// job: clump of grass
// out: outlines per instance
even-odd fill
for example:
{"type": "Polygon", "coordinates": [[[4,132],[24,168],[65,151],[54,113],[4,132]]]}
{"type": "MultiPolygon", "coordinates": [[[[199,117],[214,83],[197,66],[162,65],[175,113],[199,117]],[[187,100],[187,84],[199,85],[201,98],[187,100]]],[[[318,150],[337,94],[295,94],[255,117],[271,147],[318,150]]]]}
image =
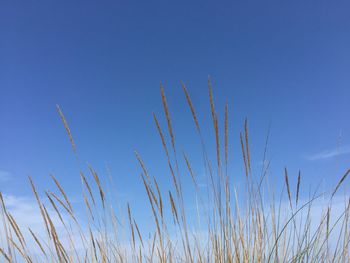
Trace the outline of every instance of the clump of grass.
{"type": "MultiPolygon", "coordinates": [[[[51,176],[57,188],[57,193],[46,190],[43,198],[30,177],[29,182],[36,200],[43,223],[43,231],[37,234],[31,229],[22,229],[7,207],[2,194],[0,193],[2,232],[0,255],[5,262],[256,262],[350,262],[349,250],[350,234],[349,228],[350,200],[344,201],[344,209],[339,213],[332,213],[333,199],[350,172],[346,171],[329,195],[322,215],[315,219],[311,214],[320,197],[325,198],[326,194],[316,191],[306,200],[301,198],[301,175],[299,171],[294,197],[291,177],[286,167],[281,179],[286,190],[282,192],[278,202],[275,198],[275,192],[270,189],[267,181],[269,164],[265,167],[267,139],[263,159],[264,165],[260,177],[253,173],[250,147],[248,121],[244,120],[243,129],[239,136],[241,152],[243,163],[243,175],[241,180],[245,180],[245,188],[236,188],[230,171],[229,116],[228,103],[224,108],[223,138],[222,140],[218,114],[214,104],[213,87],[208,79],[209,103],[212,118],[217,170],[213,169],[198,116],[187,87],[182,83],[185,98],[194,122],[194,126],[199,136],[201,151],[197,154],[202,157],[207,184],[205,194],[201,189],[189,155],[183,152],[183,159],[178,159],[173,124],[170,115],[170,109],[163,86],[160,87],[162,104],[170,142],[166,136],[155,113],[153,117],[165,155],[171,184],[169,189],[162,189],[156,178],[150,174],[141,156],[136,151],[136,158],[140,164],[141,179],[147,198],[148,206],[154,222],[152,229],[143,230],[141,225],[137,223],[131,206],[128,202],[123,213],[118,213],[109,199],[99,175],[92,165],[87,166],[90,176],[81,169],[82,195],[87,213],[85,217],[76,215],[72,202],[57,178],[51,176]],[[192,181],[194,188],[193,196],[196,201],[198,225],[189,219],[194,215],[186,210],[185,200],[191,199],[183,193],[183,182],[192,181]],[[120,227],[126,232],[128,239],[122,235],[120,227]],[[122,243],[129,239],[128,246],[122,243]],[[168,143],[173,151],[169,151],[168,143]],[[188,174],[190,180],[185,179],[188,174]],[[123,218],[128,219],[123,223],[123,218]]],[[[74,153],[78,157],[77,148],[67,121],[61,109],[57,105],[57,110],[69,137],[74,153]]]]}

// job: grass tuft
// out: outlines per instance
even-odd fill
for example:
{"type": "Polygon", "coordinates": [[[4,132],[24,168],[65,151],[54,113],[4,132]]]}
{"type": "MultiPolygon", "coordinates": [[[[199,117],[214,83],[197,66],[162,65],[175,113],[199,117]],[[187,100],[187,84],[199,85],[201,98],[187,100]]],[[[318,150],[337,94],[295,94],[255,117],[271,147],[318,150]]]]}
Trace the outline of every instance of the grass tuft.
{"type": "MultiPolygon", "coordinates": [[[[102,179],[92,165],[87,165],[77,176],[81,178],[83,204],[87,214],[80,213],[57,178],[51,175],[56,187],[56,193],[49,190],[39,192],[30,176],[29,182],[36,201],[43,224],[40,232],[22,227],[6,205],[6,196],[0,193],[1,222],[0,233],[0,258],[6,262],[164,262],[216,262],[220,263],[233,262],[350,262],[349,244],[350,240],[350,199],[345,198],[343,209],[334,208],[336,195],[350,173],[350,168],[345,172],[333,189],[321,193],[317,190],[305,199],[301,183],[301,171],[296,179],[284,168],[280,182],[275,182],[284,189],[279,192],[273,191],[268,181],[270,163],[267,159],[268,133],[263,156],[263,164],[260,176],[255,175],[255,162],[251,151],[249,127],[246,118],[238,139],[242,153],[243,161],[241,165],[242,177],[234,171],[231,163],[230,145],[229,108],[227,102],[224,106],[223,126],[221,126],[218,113],[220,108],[215,108],[212,83],[208,78],[209,104],[213,127],[213,139],[215,146],[213,154],[218,169],[213,169],[205,141],[196,109],[185,84],[181,83],[187,104],[199,137],[201,149],[194,157],[183,152],[183,158],[177,159],[174,131],[164,87],[160,85],[160,92],[168,133],[166,137],[155,113],[153,117],[162,147],[165,153],[169,184],[164,186],[157,176],[151,175],[140,154],[134,151],[141,171],[140,183],[144,188],[145,201],[142,205],[149,217],[142,218],[142,224],[136,219],[137,212],[131,203],[123,204],[121,211],[117,210],[104,185],[102,179]],[[198,169],[205,171],[204,178],[195,175],[198,169]],[[187,204],[193,199],[196,209],[195,213],[189,207],[194,204],[187,204]],[[314,211],[319,211],[322,203],[320,216],[315,217],[314,211]],[[89,170],[91,178],[85,176],[84,169],[89,170]],[[191,162],[190,160],[203,160],[200,164],[191,162]],[[189,192],[183,190],[183,186],[194,190],[189,192]],[[293,185],[296,181],[295,197],[293,185]],[[223,135],[218,127],[223,127],[223,135]],[[281,197],[276,201],[278,193],[281,197]]],[[[57,110],[76,156],[76,147],[71,130],[61,109],[57,105],[57,110]]]]}

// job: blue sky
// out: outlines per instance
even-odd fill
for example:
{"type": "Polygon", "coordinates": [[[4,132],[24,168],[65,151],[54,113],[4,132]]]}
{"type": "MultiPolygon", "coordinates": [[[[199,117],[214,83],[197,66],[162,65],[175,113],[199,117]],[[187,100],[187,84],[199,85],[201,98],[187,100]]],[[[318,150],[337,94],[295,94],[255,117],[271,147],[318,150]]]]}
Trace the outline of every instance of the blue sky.
{"type": "Polygon", "coordinates": [[[252,154],[255,167],[259,170],[268,126],[272,125],[268,156],[272,163],[271,178],[283,181],[283,166],[289,166],[292,177],[296,177],[298,169],[302,170],[305,185],[324,180],[326,185],[334,185],[349,165],[350,151],[350,106],[350,22],[349,1],[197,1],[2,1],[0,5],[0,180],[0,190],[11,195],[24,196],[31,194],[26,176],[31,175],[41,190],[54,187],[48,175],[52,172],[61,182],[70,196],[79,195],[79,168],[54,105],[60,105],[68,120],[76,142],[81,163],[90,162],[102,175],[106,175],[106,164],[110,167],[119,195],[136,203],[145,198],[143,187],[139,178],[140,170],[134,155],[135,148],[139,151],[153,175],[157,177],[166,189],[169,180],[165,159],[152,117],[152,111],[161,117],[161,123],[165,129],[159,89],[159,82],[164,83],[179,149],[188,152],[197,174],[203,173],[199,162],[200,158],[198,140],[180,83],[184,81],[188,87],[199,116],[210,150],[214,147],[206,79],[211,75],[218,114],[223,115],[224,103],[230,104],[230,145],[233,176],[241,176],[239,166],[242,162],[238,137],[245,117],[249,118],[252,154]]]}

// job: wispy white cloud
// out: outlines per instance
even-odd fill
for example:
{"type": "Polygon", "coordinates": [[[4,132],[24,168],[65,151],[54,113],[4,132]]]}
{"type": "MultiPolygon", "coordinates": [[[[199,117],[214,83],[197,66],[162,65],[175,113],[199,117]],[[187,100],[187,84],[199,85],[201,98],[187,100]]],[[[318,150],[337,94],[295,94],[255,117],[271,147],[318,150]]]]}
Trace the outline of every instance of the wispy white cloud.
{"type": "MultiPolygon", "coordinates": [[[[48,258],[45,258],[29,231],[30,228],[35,234],[44,246],[44,250],[52,252],[54,258],[55,252],[48,238],[44,222],[37,202],[34,197],[7,194],[3,194],[3,197],[7,212],[14,218],[21,231],[26,242],[26,246],[31,255],[37,258],[39,262],[46,262],[48,258]]],[[[50,208],[49,201],[41,200],[45,206],[61,242],[69,256],[75,257],[77,255],[84,257],[85,255],[85,246],[82,240],[82,236],[88,237],[90,234],[89,230],[85,227],[85,222],[77,217],[77,219],[80,224],[81,229],[70,224],[72,221],[67,213],[68,212],[60,211],[63,221],[68,225],[68,229],[64,226],[53,208],[50,208]],[[72,247],[72,241],[74,245],[74,250],[72,247]]],[[[2,222],[4,214],[0,211],[0,247],[7,247],[6,243],[4,226],[2,222]]],[[[124,240],[120,240],[120,253],[126,256],[131,254],[131,246],[127,243],[127,239],[124,240]]],[[[96,229],[92,226],[91,232],[97,241],[101,237],[101,232],[96,229]]]]}
{"type": "Polygon", "coordinates": [[[350,146],[342,146],[334,149],[328,150],[326,150],[318,153],[307,155],[305,155],[305,159],[312,161],[316,160],[329,159],[338,156],[346,154],[350,154],[350,146]]]}
{"type": "MultiPolygon", "coordinates": [[[[46,230],[44,226],[44,222],[41,215],[38,205],[34,197],[22,196],[3,194],[4,202],[8,213],[12,215],[21,230],[24,237],[26,241],[28,249],[34,253],[41,253],[30,233],[28,229],[30,228],[40,239],[46,237],[46,230]]],[[[56,227],[56,231],[59,233],[65,233],[64,228],[59,218],[53,209],[47,206],[47,210],[50,215],[52,221],[56,227]]],[[[0,247],[5,245],[5,239],[1,237],[5,237],[5,233],[3,224],[0,224],[0,247]]],[[[62,211],[62,216],[63,220],[68,221],[68,215],[62,211]]],[[[4,220],[3,219],[3,214],[0,213],[0,221],[4,220]]],[[[66,242],[66,237],[65,239],[63,235],[63,241],[66,242]]]]}
{"type": "Polygon", "coordinates": [[[0,170],[0,182],[5,182],[9,180],[10,180],[11,176],[10,172],[4,170],[0,170]]]}
{"type": "MultiPolygon", "coordinates": [[[[23,196],[10,195],[4,194],[3,199],[4,197],[4,202],[7,209],[17,221],[18,225],[24,228],[28,228],[29,227],[39,232],[44,229],[43,226],[43,222],[38,205],[35,199],[31,197],[23,196]]],[[[51,208],[48,208],[48,211],[52,213],[53,222],[57,224],[57,225],[61,225],[59,219],[51,208]]]]}

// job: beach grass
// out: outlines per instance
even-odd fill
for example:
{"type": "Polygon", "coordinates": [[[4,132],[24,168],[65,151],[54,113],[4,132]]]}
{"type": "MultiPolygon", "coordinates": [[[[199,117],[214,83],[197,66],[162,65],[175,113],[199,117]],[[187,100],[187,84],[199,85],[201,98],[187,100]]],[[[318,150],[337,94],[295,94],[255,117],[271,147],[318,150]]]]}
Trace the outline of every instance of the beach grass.
{"type": "MultiPolygon", "coordinates": [[[[197,155],[202,159],[206,185],[204,194],[188,155],[178,149],[169,106],[164,87],[160,86],[161,100],[164,111],[165,130],[161,125],[157,115],[153,114],[155,124],[165,156],[171,187],[162,189],[156,176],[151,175],[141,155],[135,151],[135,159],[138,161],[141,175],[137,183],[142,184],[147,197],[144,206],[152,217],[152,228],[142,229],[142,224],[135,219],[132,206],[128,203],[124,205],[122,211],[117,211],[116,206],[108,197],[103,180],[93,166],[89,165],[77,175],[81,180],[81,185],[77,185],[77,191],[81,192],[86,212],[85,216],[77,215],[74,205],[57,178],[51,176],[56,189],[46,190],[38,189],[34,181],[29,177],[28,184],[32,189],[42,221],[42,231],[37,233],[31,229],[23,229],[7,207],[5,198],[0,193],[2,234],[0,250],[1,261],[10,262],[204,262],[350,262],[349,247],[350,236],[349,225],[350,203],[346,196],[342,200],[341,211],[334,209],[334,201],[340,188],[349,174],[350,169],[340,175],[332,189],[326,193],[316,190],[308,195],[308,198],[301,198],[303,178],[301,172],[293,180],[286,167],[280,178],[284,188],[276,192],[269,185],[268,176],[269,164],[264,153],[261,173],[253,173],[248,119],[242,125],[242,131],[239,135],[241,156],[235,157],[242,159],[241,185],[239,189],[234,185],[229,167],[230,157],[229,104],[225,105],[222,125],[214,103],[214,94],[211,82],[208,79],[208,97],[215,144],[215,152],[209,154],[196,109],[186,86],[182,83],[184,99],[188,105],[188,112],[193,118],[193,127],[197,133],[201,148],[197,155]],[[190,177],[194,191],[193,198],[197,206],[197,211],[189,213],[186,204],[187,197],[184,188],[185,177],[190,177]],[[320,201],[322,206],[319,216],[313,216],[317,205],[318,212],[320,201]],[[292,180],[297,182],[295,186],[290,185],[292,180]],[[197,215],[197,220],[193,220],[193,213],[197,215]],[[213,161],[209,156],[215,156],[213,161]],[[199,222],[194,228],[194,222],[199,222]]],[[[58,113],[71,143],[75,156],[79,158],[73,135],[61,108],[57,106],[58,113]]]]}

